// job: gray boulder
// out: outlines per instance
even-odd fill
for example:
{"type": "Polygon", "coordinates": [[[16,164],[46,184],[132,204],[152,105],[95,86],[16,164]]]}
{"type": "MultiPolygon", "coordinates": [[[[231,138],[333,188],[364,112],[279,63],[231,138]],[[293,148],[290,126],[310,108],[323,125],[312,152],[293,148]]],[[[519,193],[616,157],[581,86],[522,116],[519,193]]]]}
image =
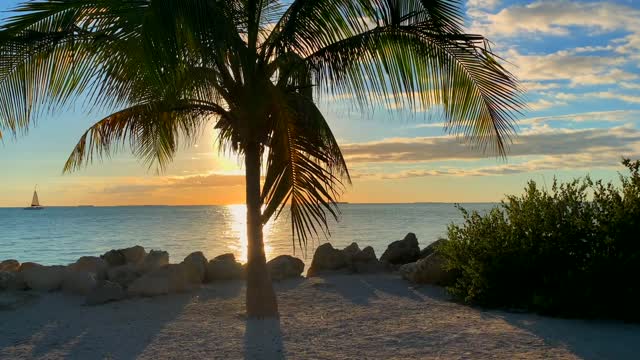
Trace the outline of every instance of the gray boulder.
{"type": "Polygon", "coordinates": [[[353,257],[361,251],[357,243],[354,242],[342,250],[346,257],[348,262],[351,262],[353,257]]]}
{"type": "Polygon", "coordinates": [[[8,260],[5,260],[1,262],[0,263],[0,272],[16,272],[20,269],[20,264],[17,260],[11,259],[8,260]]]}
{"type": "Polygon", "coordinates": [[[315,276],[322,272],[342,269],[347,267],[348,263],[348,259],[344,252],[334,248],[330,243],[326,243],[319,246],[316,250],[313,257],[312,262],[307,274],[308,277],[315,276]]]}
{"type": "Polygon", "coordinates": [[[169,256],[168,252],[159,250],[151,250],[147,256],[145,257],[143,262],[141,266],[143,271],[146,272],[152,271],[160,268],[169,264],[169,256]]]}
{"type": "Polygon", "coordinates": [[[92,272],[70,271],[66,271],[62,284],[62,289],[65,293],[81,295],[86,295],[92,291],[97,285],[96,275],[92,272]]]}
{"type": "Polygon", "coordinates": [[[118,284],[124,288],[128,287],[128,286],[141,276],[141,273],[136,266],[131,264],[114,267],[109,269],[107,273],[107,279],[110,281],[118,284]]]}
{"type": "Polygon", "coordinates": [[[387,249],[383,254],[380,259],[381,262],[398,265],[405,264],[417,261],[420,255],[420,250],[417,238],[414,233],[408,233],[403,240],[395,241],[388,245],[387,249]]]}
{"type": "Polygon", "coordinates": [[[205,280],[207,268],[207,260],[202,252],[198,251],[190,254],[181,263],[185,265],[189,273],[189,280],[193,283],[201,283],[205,280]]]}
{"type": "Polygon", "coordinates": [[[18,272],[0,272],[0,290],[27,290],[27,285],[25,281],[22,273],[18,272]]]}
{"type": "Polygon", "coordinates": [[[213,259],[211,260],[215,260],[232,261],[236,261],[235,256],[233,253],[228,253],[224,254],[217,256],[213,259]]]}
{"type": "Polygon", "coordinates": [[[442,286],[452,284],[456,277],[454,273],[445,269],[446,263],[446,259],[437,253],[433,253],[425,258],[413,263],[406,264],[400,267],[400,273],[403,278],[408,280],[413,283],[440,285],[442,286]]]}
{"type": "Polygon", "coordinates": [[[140,264],[144,261],[147,254],[145,250],[142,246],[137,245],[129,248],[121,249],[120,251],[124,257],[127,264],[140,264]]]}
{"type": "Polygon", "coordinates": [[[114,267],[124,265],[126,264],[126,260],[125,256],[121,250],[111,250],[100,256],[100,258],[101,258],[107,262],[110,267],[114,267]]]}
{"type": "Polygon", "coordinates": [[[133,282],[128,289],[128,293],[133,296],[156,296],[171,293],[182,292],[191,290],[196,287],[189,280],[189,276],[187,268],[184,264],[171,264],[154,270],[144,275],[133,282]]]}
{"type": "Polygon", "coordinates": [[[27,290],[28,288],[27,284],[25,280],[25,274],[31,269],[38,267],[42,267],[42,265],[35,263],[31,262],[21,263],[18,272],[14,273],[16,275],[11,279],[8,278],[7,289],[12,290],[27,290]]]}
{"type": "Polygon", "coordinates": [[[3,290],[10,289],[15,282],[16,280],[16,273],[14,272],[4,271],[0,271],[0,291],[3,290]]]}
{"type": "Polygon", "coordinates": [[[35,266],[22,271],[22,276],[28,288],[38,291],[51,291],[58,290],[61,286],[66,274],[68,270],[65,266],[35,266]]]}
{"type": "Polygon", "coordinates": [[[436,252],[439,247],[448,242],[448,240],[446,239],[441,238],[430,244],[420,251],[420,254],[419,259],[423,259],[432,254],[436,252]]]}
{"type": "Polygon", "coordinates": [[[206,279],[207,282],[222,280],[229,280],[240,279],[244,277],[244,269],[241,263],[237,262],[233,254],[224,254],[213,259],[207,264],[206,279]]]}
{"type": "Polygon", "coordinates": [[[96,279],[101,280],[105,279],[107,275],[107,271],[109,267],[108,263],[103,259],[98,257],[90,256],[85,256],[80,258],[74,263],[70,264],[68,267],[70,271],[77,272],[89,272],[95,274],[96,279]]]}
{"type": "Polygon", "coordinates": [[[375,253],[374,249],[370,246],[366,247],[360,251],[354,254],[351,259],[352,262],[356,262],[365,263],[374,262],[378,260],[375,254],[375,253]]]}
{"type": "Polygon", "coordinates": [[[292,256],[286,255],[281,255],[269,261],[267,264],[268,269],[272,280],[283,280],[283,279],[300,277],[303,272],[305,267],[304,262],[300,259],[292,256]]]}
{"type": "Polygon", "coordinates": [[[118,284],[110,281],[106,281],[101,285],[95,288],[87,294],[85,301],[86,305],[97,305],[106,303],[112,301],[117,301],[125,298],[126,294],[122,287],[118,284]]]}
{"type": "Polygon", "coordinates": [[[32,262],[27,262],[21,264],[19,269],[18,272],[23,272],[30,269],[37,267],[41,267],[42,265],[32,262]]]}
{"type": "Polygon", "coordinates": [[[356,253],[351,257],[350,266],[352,271],[356,273],[374,273],[381,272],[386,270],[386,266],[377,259],[374,249],[370,246],[368,246],[356,253]]]}

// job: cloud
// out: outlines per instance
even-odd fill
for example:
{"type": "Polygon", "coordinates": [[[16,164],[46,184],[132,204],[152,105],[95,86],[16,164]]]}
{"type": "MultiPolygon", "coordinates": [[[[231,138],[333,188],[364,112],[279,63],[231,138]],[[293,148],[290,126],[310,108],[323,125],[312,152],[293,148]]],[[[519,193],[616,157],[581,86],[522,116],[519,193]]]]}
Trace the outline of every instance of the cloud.
{"type": "MultiPolygon", "coordinates": [[[[522,40],[522,35],[576,37],[586,37],[603,34],[611,34],[607,43],[574,47],[547,54],[523,54],[515,50],[519,43],[510,42],[514,47],[506,52],[506,58],[510,64],[515,64],[509,68],[521,79],[525,81],[524,87],[531,91],[543,91],[552,88],[544,85],[540,81],[568,81],[571,87],[606,85],[632,81],[639,78],[638,74],[630,72],[626,65],[637,66],[640,56],[640,9],[613,2],[582,2],[563,0],[540,0],[525,4],[513,4],[494,13],[493,8],[477,6],[471,7],[469,13],[471,20],[470,30],[493,38],[522,40]]],[[[568,39],[569,44],[574,41],[568,39]]]]}
{"type": "Polygon", "coordinates": [[[527,125],[540,124],[550,122],[561,121],[581,123],[586,122],[623,122],[640,120],[640,110],[614,110],[612,111],[602,111],[579,113],[559,115],[539,117],[524,119],[518,122],[519,125],[527,125]]]}
{"type": "Polygon", "coordinates": [[[546,90],[555,89],[560,87],[560,84],[553,82],[541,82],[530,81],[526,82],[522,83],[523,88],[527,91],[539,91],[546,90]]]}
{"type": "Polygon", "coordinates": [[[564,0],[543,0],[524,5],[516,5],[505,8],[495,14],[473,14],[475,22],[472,27],[484,30],[482,33],[501,36],[513,36],[530,33],[540,33],[561,36],[569,35],[571,27],[578,27],[590,29],[594,32],[611,32],[617,30],[625,30],[633,32],[640,32],[640,10],[619,4],[600,2],[580,2],[564,0]]]}
{"type": "Polygon", "coordinates": [[[476,9],[482,9],[493,10],[499,5],[501,1],[499,0],[468,0],[467,3],[467,8],[471,10],[476,9]]]}
{"type": "Polygon", "coordinates": [[[528,84],[539,81],[568,81],[571,86],[606,84],[612,84],[621,81],[635,80],[638,76],[616,68],[625,64],[626,60],[618,56],[593,56],[581,55],[568,51],[561,51],[544,55],[529,55],[521,54],[516,50],[512,49],[507,52],[507,60],[514,65],[509,66],[511,71],[528,84]]]}
{"type": "Polygon", "coordinates": [[[244,186],[245,180],[243,175],[226,175],[212,173],[214,174],[204,174],[175,177],[165,177],[143,181],[138,180],[135,182],[115,185],[107,187],[101,192],[111,194],[137,193],[171,189],[194,188],[228,187],[239,186],[244,186]]]}
{"type": "MultiPolygon", "coordinates": [[[[609,168],[619,166],[622,159],[622,155],[614,152],[601,152],[590,154],[580,154],[556,156],[545,156],[541,158],[514,164],[506,164],[494,166],[475,168],[456,168],[413,170],[407,170],[395,173],[387,174],[369,174],[369,178],[392,179],[399,179],[421,177],[448,176],[463,177],[493,176],[500,175],[509,175],[549,170],[557,171],[564,170],[577,170],[582,169],[591,170],[597,168],[609,168]]],[[[633,154],[628,154],[625,156],[631,156],[640,154],[640,151],[633,154]]]]}
{"type": "Polygon", "coordinates": [[[567,103],[563,101],[552,101],[544,99],[543,99],[538,100],[533,102],[530,102],[526,104],[528,108],[534,111],[537,111],[546,109],[558,106],[566,105],[567,103]]]}
{"type": "MultiPolygon", "coordinates": [[[[554,129],[544,125],[522,132],[520,136],[516,137],[510,147],[508,153],[509,157],[530,156],[577,155],[610,152],[620,155],[631,153],[636,153],[640,143],[640,130],[627,126],[621,126],[608,129],[554,129]]],[[[486,155],[466,145],[453,136],[440,136],[438,137],[397,138],[365,143],[348,144],[343,146],[343,151],[350,164],[401,163],[405,164],[453,160],[474,160],[486,158],[486,155]]]]}
{"type": "Polygon", "coordinates": [[[606,99],[613,99],[618,100],[629,103],[640,103],[640,95],[631,95],[613,92],[611,91],[605,91],[601,92],[595,92],[584,94],[585,97],[592,97],[606,99]]]}

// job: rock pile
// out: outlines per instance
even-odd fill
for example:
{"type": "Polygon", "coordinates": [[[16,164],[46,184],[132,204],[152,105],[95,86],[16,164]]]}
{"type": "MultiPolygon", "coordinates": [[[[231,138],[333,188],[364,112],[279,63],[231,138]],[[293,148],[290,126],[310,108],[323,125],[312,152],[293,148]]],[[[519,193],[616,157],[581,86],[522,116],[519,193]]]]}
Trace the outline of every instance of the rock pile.
{"type": "MultiPolygon", "coordinates": [[[[135,246],[130,248],[111,250],[98,257],[92,256],[85,256],[66,266],[45,266],[30,262],[21,264],[15,260],[7,260],[0,262],[0,290],[29,290],[45,292],[62,291],[66,293],[85,296],[87,305],[95,305],[123,299],[134,296],[153,296],[188,291],[198,288],[201,284],[210,282],[242,279],[246,276],[244,266],[236,260],[233,254],[225,254],[208,261],[202,252],[191,253],[178,264],[169,264],[169,252],[157,250],[146,251],[142,246],[135,246]]],[[[269,261],[269,270],[276,281],[293,277],[300,277],[305,268],[302,260],[288,256],[281,256],[269,261]]]]}
{"type": "MultiPolygon", "coordinates": [[[[223,254],[208,261],[202,252],[191,253],[179,264],[170,264],[167,251],[156,250],[146,251],[141,245],[123,249],[111,250],[98,257],[85,256],[66,266],[44,266],[33,262],[21,263],[11,259],[0,262],[0,290],[30,290],[46,292],[61,290],[66,293],[85,296],[87,305],[96,305],[133,296],[152,296],[189,291],[197,288],[204,283],[245,279],[245,266],[236,260],[234,254],[223,254]]],[[[455,280],[455,275],[446,270],[446,259],[437,251],[446,240],[438,240],[421,251],[415,234],[409,233],[401,240],[391,242],[378,261],[374,250],[370,245],[362,249],[355,242],[340,250],[327,243],[321,245],[316,249],[307,276],[311,277],[330,272],[357,273],[373,273],[385,271],[398,270],[402,277],[412,282],[445,285],[455,280]]],[[[269,261],[267,267],[272,279],[278,281],[289,278],[301,277],[305,266],[303,260],[287,255],[281,255],[269,261]]]]}
{"type": "Polygon", "coordinates": [[[316,276],[325,273],[335,271],[343,271],[349,273],[372,273],[386,270],[385,267],[376,257],[374,249],[369,246],[361,250],[357,243],[353,243],[341,250],[334,248],[330,243],[326,243],[319,246],[315,251],[312,262],[307,274],[308,277],[316,276]]]}

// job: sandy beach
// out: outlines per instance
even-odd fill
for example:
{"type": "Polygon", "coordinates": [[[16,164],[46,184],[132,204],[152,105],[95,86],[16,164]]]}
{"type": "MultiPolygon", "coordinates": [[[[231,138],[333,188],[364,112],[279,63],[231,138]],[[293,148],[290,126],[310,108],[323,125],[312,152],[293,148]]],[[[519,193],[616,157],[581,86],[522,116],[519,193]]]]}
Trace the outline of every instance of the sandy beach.
{"type": "Polygon", "coordinates": [[[83,298],[59,293],[42,294],[20,293],[28,296],[12,306],[8,300],[11,293],[3,293],[3,306],[0,310],[0,359],[11,359],[260,359],[518,359],[635,359],[640,352],[640,325],[613,322],[558,319],[529,314],[485,311],[451,302],[442,288],[427,286],[415,287],[392,274],[378,275],[333,275],[319,278],[287,280],[276,284],[281,316],[279,321],[247,321],[244,315],[244,282],[236,281],[209,284],[194,292],[150,298],[137,298],[96,306],[83,306],[83,298]]]}

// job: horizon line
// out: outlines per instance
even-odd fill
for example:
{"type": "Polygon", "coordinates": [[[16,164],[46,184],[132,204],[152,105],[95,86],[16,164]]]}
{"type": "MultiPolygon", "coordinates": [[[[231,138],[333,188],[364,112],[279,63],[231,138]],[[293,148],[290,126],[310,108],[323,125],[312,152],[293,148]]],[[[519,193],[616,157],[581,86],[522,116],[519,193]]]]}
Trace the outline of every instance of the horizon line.
{"type": "MultiPolygon", "coordinates": [[[[66,208],[89,207],[98,207],[102,208],[113,207],[198,207],[221,206],[232,206],[247,205],[244,203],[235,203],[231,204],[152,204],[130,204],[108,205],[92,205],[88,204],[82,205],[52,205],[42,206],[45,208],[66,208]]],[[[495,204],[501,201],[464,201],[466,202],[454,201],[449,202],[445,201],[420,201],[418,202],[340,202],[336,205],[408,205],[431,204],[495,204]]],[[[27,206],[0,206],[0,209],[21,209],[27,206]]]]}

